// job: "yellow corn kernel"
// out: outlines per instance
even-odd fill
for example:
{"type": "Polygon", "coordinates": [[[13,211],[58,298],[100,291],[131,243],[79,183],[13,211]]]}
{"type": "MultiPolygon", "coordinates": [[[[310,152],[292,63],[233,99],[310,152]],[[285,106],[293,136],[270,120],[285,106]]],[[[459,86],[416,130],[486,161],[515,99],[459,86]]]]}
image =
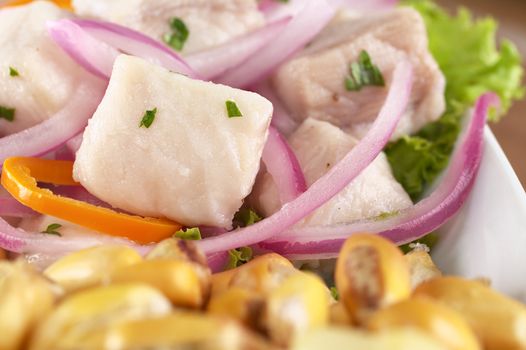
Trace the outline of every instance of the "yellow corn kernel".
{"type": "Polygon", "coordinates": [[[122,246],[97,246],[72,253],[62,258],[51,265],[43,272],[45,276],[56,282],[64,288],[66,292],[70,292],[98,285],[105,282],[111,273],[117,269],[140,262],[142,258],[136,251],[128,247],[122,246]]]}
{"type": "Polygon", "coordinates": [[[313,328],[324,326],[328,323],[329,315],[329,302],[330,296],[324,283],[318,276],[310,273],[298,272],[285,279],[279,287],[271,291],[267,296],[265,308],[263,312],[262,325],[272,341],[279,346],[287,346],[293,336],[313,328]]]}
{"type": "Polygon", "coordinates": [[[351,350],[349,349],[366,350],[449,350],[448,349],[428,335],[416,329],[409,328],[384,330],[377,333],[372,333],[350,328],[335,327],[316,329],[308,332],[295,339],[291,350],[351,350]]]}
{"type": "Polygon", "coordinates": [[[105,350],[158,349],[233,350],[256,350],[273,349],[269,345],[257,336],[245,330],[235,322],[207,315],[182,312],[160,318],[132,321],[111,327],[106,336],[105,343],[105,350]]]}
{"type": "Polygon", "coordinates": [[[36,330],[30,342],[29,350],[68,349],[102,349],[103,331],[113,324],[150,317],[164,316],[171,312],[171,304],[160,292],[146,285],[138,284],[130,284],[95,288],[76,293],[71,296],[58,306],[36,330]]]}
{"type": "Polygon", "coordinates": [[[424,282],[415,289],[414,294],[417,297],[425,296],[439,301],[455,310],[463,316],[481,341],[484,348],[489,350],[498,349],[526,349],[526,306],[491,289],[481,282],[454,277],[440,277],[424,282]]]}
{"type": "Polygon", "coordinates": [[[203,267],[208,268],[207,260],[205,255],[197,246],[193,241],[174,238],[170,238],[162,241],[155,245],[155,247],[144,257],[148,260],[163,259],[189,261],[195,263],[203,267]]]}
{"type": "Polygon", "coordinates": [[[441,271],[435,265],[427,251],[420,249],[416,249],[406,254],[405,258],[409,266],[410,273],[411,279],[411,285],[413,289],[421,283],[425,281],[442,275],[441,271]]]}
{"type": "Polygon", "coordinates": [[[368,329],[376,331],[390,329],[412,327],[428,334],[444,344],[448,349],[455,350],[477,350],[481,348],[475,335],[465,320],[458,313],[447,307],[431,300],[417,299],[410,299],[387,307],[374,313],[368,320],[368,329]]]}
{"type": "Polygon", "coordinates": [[[352,319],[344,305],[340,302],[337,302],[330,305],[330,323],[334,325],[349,326],[355,325],[352,319]]]}
{"type": "Polygon", "coordinates": [[[226,317],[237,320],[246,326],[256,330],[259,330],[259,323],[264,305],[264,301],[263,297],[252,291],[242,288],[232,287],[222,293],[213,295],[208,305],[208,312],[214,315],[226,317]]]}
{"type": "Polygon", "coordinates": [[[234,269],[212,275],[212,294],[220,293],[227,289],[231,284],[234,277],[238,286],[242,285],[245,287],[249,286],[256,290],[268,290],[275,286],[277,281],[274,273],[285,271],[289,268],[293,269],[292,263],[284,257],[274,253],[270,253],[255,258],[246,264],[234,269]],[[244,281],[245,276],[249,279],[244,281]],[[243,277],[236,277],[238,274],[243,277]]]}
{"type": "Polygon", "coordinates": [[[12,263],[5,261],[0,261],[0,349],[4,350],[19,349],[22,345],[32,328],[45,317],[48,312],[52,309],[55,297],[50,283],[37,274],[32,268],[23,261],[19,261],[12,263]]]}
{"type": "Polygon", "coordinates": [[[209,294],[209,290],[204,288],[201,282],[198,269],[193,263],[179,260],[146,260],[137,264],[123,267],[113,272],[109,280],[114,283],[145,283],[161,291],[175,305],[184,307],[197,308],[201,307],[206,301],[209,294]]]}
{"type": "Polygon", "coordinates": [[[409,268],[401,251],[391,242],[377,235],[365,234],[357,234],[349,238],[343,246],[336,264],[335,277],[336,285],[340,295],[340,299],[346,307],[352,318],[362,324],[370,314],[378,309],[408,298],[410,294],[410,281],[409,268]]]}

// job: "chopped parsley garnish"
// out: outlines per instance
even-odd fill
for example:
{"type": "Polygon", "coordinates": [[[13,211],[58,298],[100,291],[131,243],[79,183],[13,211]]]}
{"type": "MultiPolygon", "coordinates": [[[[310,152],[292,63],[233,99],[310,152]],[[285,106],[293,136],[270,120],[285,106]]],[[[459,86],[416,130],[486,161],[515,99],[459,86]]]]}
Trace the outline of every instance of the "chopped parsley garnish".
{"type": "Polygon", "coordinates": [[[0,120],[1,118],[5,119],[10,122],[14,121],[15,114],[15,110],[16,109],[7,107],[1,106],[0,107],[0,120]]]}
{"type": "Polygon", "coordinates": [[[182,230],[177,231],[174,235],[175,238],[179,238],[185,240],[201,240],[202,238],[200,230],[197,226],[193,228],[189,228],[182,230]]]}
{"type": "Polygon", "coordinates": [[[345,80],[345,86],[347,91],[360,91],[365,86],[385,86],[385,81],[378,67],[372,63],[371,59],[367,51],[363,50],[360,53],[358,62],[351,63],[349,67],[349,74],[345,80]]]}
{"type": "Polygon", "coordinates": [[[437,233],[436,232],[432,232],[421,238],[411,242],[403,245],[399,247],[402,251],[405,255],[406,254],[413,250],[414,245],[417,244],[422,244],[426,245],[429,249],[431,249],[437,244],[439,237],[437,233]]]}
{"type": "Polygon", "coordinates": [[[330,290],[332,296],[334,300],[338,301],[339,299],[339,292],[336,287],[331,287],[330,290]]]}
{"type": "Polygon", "coordinates": [[[144,114],[140,123],[139,127],[143,127],[149,128],[152,124],[156,116],[157,110],[157,108],[152,109],[154,110],[147,110],[144,114]]]}
{"type": "Polygon", "coordinates": [[[253,252],[251,248],[249,247],[240,247],[242,248],[234,249],[229,251],[229,261],[227,267],[227,269],[232,269],[240,266],[246,263],[251,260],[253,256],[253,252]]]}
{"type": "Polygon", "coordinates": [[[52,223],[54,224],[51,224],[43,231],[41,233],[49,234],[53,235],[62,236],[57,230],[61,228],[62,226],[63,225],[56,223],[52,223]]]}
{"type": "Polygon", "coordinates": [[[385,212],[381,213],[375,217],[373,217],[373,220],[378,221],[380,221],[385,220],[398,215],[401,212],[397,211],[394,211],[390,212],[385,212]]]}
{"type": "Polygon", "coordinates": [[[181,18],[173,17],[170,21],[170,27],[172,31],[171,33],[166,33],[163,38],[166,44],[167,44],[174,49],[178,51],[182,51],[184,45],[187,40],[189,35],[189,31],[186,25],[181,18]]]}
{"type": "Polygon", "coordinates": [[[226,107],[228,115],[229,118],[242,117],[244,117],[243,116],[237,105],[234,101],[230,100],[227,100],[226,103],[226,107]]]}
{"type": "Polygon", "coordinates": [[[234,227],[246,227],[254,224],[262,220],[262,217],[258,215],[255,211],[249,208],[242,208],[234,215],[234,219],[233,221],[234,227]]]}
{"type": "Polygon", "coordinates": [[[9,73],[11,77],[15,77],[19,76],[19,72],[14,68],[13,67],[9,67],[9,73]]]}

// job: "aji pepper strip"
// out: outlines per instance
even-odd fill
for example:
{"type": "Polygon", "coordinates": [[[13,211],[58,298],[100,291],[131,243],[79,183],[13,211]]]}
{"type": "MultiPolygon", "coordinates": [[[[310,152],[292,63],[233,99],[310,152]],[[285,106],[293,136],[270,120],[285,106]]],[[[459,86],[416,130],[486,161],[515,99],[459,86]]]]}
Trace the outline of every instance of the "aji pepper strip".
{"type": "Polygon", "coordinates": [[[119,213],[115,211],[76,200],[56,195],[51,191],[38,186],[37,181],[59,185],[80,185],[72,179],[73,162],[20,157],[6,159],[3,165],[1,184],[13,197],[23,204],[40,213],[50,215],[102,233],[117,236],[125,237],[142,244],[157,242],[172,236],[175,232],[181,229],[181,225],[165,219],[147,218],[119,213]]]}
{"type": "MultiPolygon", "coordinates": [[[[0,8],[4,7],[8,7],[24,5],[29,3],[33,1],[34,0],[9,0],[11,1],[7,1],[3,4],[0,4],[0,8]]],[[[72,10],[71,0],[52,0],[53,3],[60,7],[68,10],[72,10]]]]}

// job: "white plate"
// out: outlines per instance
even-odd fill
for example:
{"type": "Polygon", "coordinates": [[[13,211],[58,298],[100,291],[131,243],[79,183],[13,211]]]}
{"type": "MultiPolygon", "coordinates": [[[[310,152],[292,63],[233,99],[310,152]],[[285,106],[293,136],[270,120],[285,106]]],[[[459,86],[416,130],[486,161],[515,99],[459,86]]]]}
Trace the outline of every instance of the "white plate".
{"type": "Polygon", "coordinates": [[[516,175],[490,129],[486,126],[484,156],[476,182],[468,200],[458,215],[439,231],[441,237],[437,246],[433,251],[433,256],[437,264],[445,273],[460,275],[467,277],[486,277],[490,279],[494,288],[526,303],[526,195],[516,175]]]}

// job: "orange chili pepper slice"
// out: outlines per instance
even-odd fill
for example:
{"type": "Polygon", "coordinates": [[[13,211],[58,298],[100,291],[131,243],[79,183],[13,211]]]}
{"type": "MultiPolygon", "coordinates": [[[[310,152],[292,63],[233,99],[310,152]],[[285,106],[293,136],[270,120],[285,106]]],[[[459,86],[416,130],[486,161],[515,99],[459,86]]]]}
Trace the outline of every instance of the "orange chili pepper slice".
{"type": "Polygon", "coordinates": [[[120,213],[110,209],[97,206],[76,200],[56,195],[50,190],[38,187],[37,181],[59,185],[80,185],[72,179],[73,162],[20,157],[14,157],[6,160],[3,164],[1,179],[2,186],[16,199],[23,204],[40,213],[53,216],[99,232],[115,236],[125,237],[142,244],[157,242],[172,236],[175,232],[181,229],[180,224],[164,219],[148,218],[120,213]]]}
{"type": "MultiPolygon", "coordinates": [[[[0,8],[4,7],[8,7],[24,5],[29,3],[33,1],[34,0],[9,0],[11,1],[7,1],[3,4],[0,4],[0,8]]],[[[52,0],[50,1],[56,4],[56,5],[60,7],[68,10],[72,10],[71,0],[52,0]]]]}

